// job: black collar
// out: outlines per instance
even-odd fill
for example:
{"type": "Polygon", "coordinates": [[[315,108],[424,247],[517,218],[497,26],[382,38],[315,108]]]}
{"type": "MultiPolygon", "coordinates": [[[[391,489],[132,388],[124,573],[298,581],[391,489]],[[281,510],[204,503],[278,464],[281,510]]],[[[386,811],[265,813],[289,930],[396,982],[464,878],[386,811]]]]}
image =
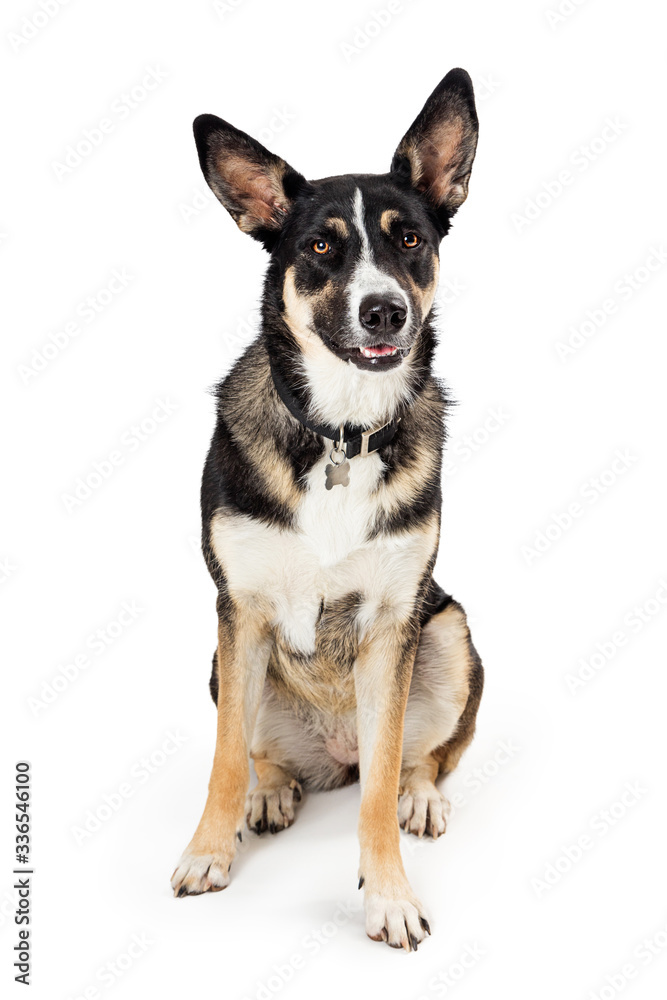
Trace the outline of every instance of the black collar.
{"type": "Polygon", "coordinates": [[[377,451],[386,445],[395,437],[401,417],[397,418],[379,427],[365,429],[360,426],[345,424],[338,426],[319,424],[310,420],[282,377],[272,359],[270,359],[271,372],[278,395],[291,414],[302,424],[315,433],[336,443],[338,448],[344,450],[347,460],[359,455],[365,456],[377,451]],[[341,432],[344,440],[341,446],[341,432]]]}

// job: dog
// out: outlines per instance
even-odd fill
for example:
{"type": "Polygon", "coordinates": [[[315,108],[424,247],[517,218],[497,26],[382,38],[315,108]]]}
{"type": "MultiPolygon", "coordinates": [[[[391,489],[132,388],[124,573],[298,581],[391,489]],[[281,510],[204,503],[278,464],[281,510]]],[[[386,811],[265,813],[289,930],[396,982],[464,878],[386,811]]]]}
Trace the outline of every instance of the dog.
{"type": "Polygon", "coordinates": [[[196,831],[171,879],[177,897],[225,889],[244,819],[255,833],[281,831],[292,824],[303,790],[326,790],[361,781],[359,887],[363,887],[367,936],[413,952],[430,932],[429,922],[407,879],[400,854],[399,829],[437,839],[446,829],[447,804],[435,780],[453,771],[473,737],[484,674],[462,608],[432,577],[439,541],[446,394],[430,370],[434,351],[433,306],[439,272],[439,245],[466,196],[477,143],[478,123],[471,80],[463,69],[446,74],[398,145],[388,173],[343,175],[310,181],[252,138],[214,115],[198,116],[193,129],[205,181],[242,230],[262,243],[271,256],[263,291],[261,332],[217,387],[217,422],[202,479],[202,551],[217,589],[218,638],[209,690],[217,707],[217,737],[207,802],[196,831]],[[249,756],[259,780],[249,793],[249,756]]]}

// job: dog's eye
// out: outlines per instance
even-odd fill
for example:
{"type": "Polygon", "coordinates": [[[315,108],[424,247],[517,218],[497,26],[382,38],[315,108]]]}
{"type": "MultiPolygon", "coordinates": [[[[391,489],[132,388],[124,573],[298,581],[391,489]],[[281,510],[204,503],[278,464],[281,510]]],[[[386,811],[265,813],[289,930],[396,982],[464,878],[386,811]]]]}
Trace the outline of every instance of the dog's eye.
{"type": "Polygon", "coordinates": [[[403,235],[403,243],[405,247],[411,249],[417,247],[421,243],[421,239],[415,232],[411,232],[403,235]]]}
{"type": "Polygon", "coordinates": [[[325,254],[329,252],[331,248],[329,244],[323,240],[315,240],[311,245],[311,249],[316,253],[321,255],[325,254]]]}

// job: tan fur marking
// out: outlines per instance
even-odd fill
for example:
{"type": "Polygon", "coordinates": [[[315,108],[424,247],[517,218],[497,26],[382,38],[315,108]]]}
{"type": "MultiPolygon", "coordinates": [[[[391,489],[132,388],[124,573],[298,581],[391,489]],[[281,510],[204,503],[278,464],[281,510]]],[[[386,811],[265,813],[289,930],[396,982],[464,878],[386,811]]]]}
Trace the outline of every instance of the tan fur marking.
{"type": "MultiPolygon", "coordinates": [[[[259,475],[268,494],[293,512],[296,508],[301,498],[291,465],[275,445],[274,440],[271,436],[260,432],[267,419],[266,411],[267,401],[274,392],[270,372],[267,367],[239,387],[233,401],[225,413],[232,435],[238,442],[249,463],[259,475]]],[[[283,404],[279,400],[275,419],[288,420],[283,404]]]]}
{"type": "Polygon", "coordinates": [[[433,619],[442,637],[441,644],[447,651],[447,672],[452,691],[462,711],[465,706],[469,692],[469,679],[471,663],[468,647],[468,641],[469,633],[465,613],[455,604],[450,604],[433,619]]]}
{"type": "Polygon", "coordinates": [[[388,482],[381,482],[376,492],[381,509],[378,520],[379,524],[384,516],[388,516],[398,511],[403,507],[412,503],[419,495],[423,487],[424,482],[428,481],[436,467],[438,457],[428,442],[416,441],[415,446],[415,456],[413,460],[396,469],[388,482]]]}
{"type": "Polygon", "coordinates": [[[255,451],[250,457],[250,461],[261,471],[269,492],[272,494],[290,509],[295,510],[300,500],[301,495],[296,485],[292,468],[271,441],[267,438],[260,441],[256,439],[253,443],[255,451]]]}
{"type": "Polygon", "coordinates": [[[409,783],[414,785],[418,782],[425,782],[435,783],[439,771],[438,763],[432,753],[429,753],[421,764],[413,767],[402,769],[400,779],[399,794],[403,793],[404,789],[409,783]]]}
{"type": "Polygon", "coordinates": [[[391,231],[391,225],[400,218],[399,212],[394,209],[387,209],[382,212],[380,220],[380,226],[383,232],[389,235],[391,231]]]}
{"type": "Polygon", "coordinates": [[[424,321],[432,306],[437,289],[439,277],[439,261],[438,256],[435,252],[432,256],[433,268],[433,275],[432,279],[426,287],[419,287],[410,275],[408,278],[413,298],[419,308],[422,322],[424,321]]]}
{"type": "Polygon", "coordinates": [[[332,289],[332,283],[328,282],[322,289],[312,296],[305,296],[297,291],[294,275],[294,267],[289,267],[286,271],[283,287],[284,315],[285,321],[297,340],[306,359],[317,361],[327,360],[331,358],[331,353],[313,329],[313,311],[316,306],[325,302],[332,289]]]}
{"type": "MultiPolygon", "coordinates": [[[[302,659],[290,652],[278,638],[273,649],[269,666],[269,675],[275,688],[297,708],[302,701],[331,716],[343,715],[353,710],[355,706],[354,684],[351,671],[346,675],[342,675],[340,661],[317,655],[305,664],[302,659]]],[[[349,662],[345,656],[344,663],[349,662]]]]}
{"type": "Polygon", "coordinates": [[[465,613],[459,606],[453,603],[432,619],[426,627],[437,640],[436,644],[440,653],[445,652],[447,681],[450,697],[460,714],[456,730],[447,741],[432,752],[441,772],[449,773],[456,768],[462,755],[474,736],[476,714],[482,692],[483,674],[480,667],[476,667],[471,655],[469,646],[470,634],[465,613]]]}
{"type": "Polygon", "coordinates": [[[233,858],[236,832],[242,822],[245,800],[249,779],[249,745],[263,684],[264,670],[260,669],[254,682],[249,676],[248,658],[257,662],[265,655],[268,660],[267,623],[258,616],[237,615],[234,625],[221,618],[218,631],[218,682],[219,686],[216,745],[206,805],[198,827],[186,852],[194,855],[218,854],[221,850],[233,858]]]}
{"type": "Polygon", "coordinates": [[[302,295],[297,291],[294,276],[295,268],[291,266],[286,269],[283,287],[284,317],[287,324],[299,343],[305,350],[315,337],[312,327],[313,318],[312,309],[307,297],[302,295]]]}
{"type": "Polygon", "coordinates": [[[361,853],[360,868],[365,880],[367,890],[392,896],[401,891],[409,891],[400,853],[398,820],[396,810],[401,764],[401,754],[404,718],[415,650],[406,648],[407,629],[395,624],[387,628],[374,630],[361,650],[355,669],[358,703],[360,762],[362,774],[362,797],[358,829],[361,853]]]}
{"type": "Polygon", "coordinates": [[[343,240],[349,236],[349,229],[345,220],[340,217],[330,217],[325,220],[325,224],[332,228],[343,240]]]}
{"type": "Polygon", "coordinates": [[[275,787],[279,787],[284,784],[289,784],[292,779],[290,775],[280,766],[253,754],[254,765],[258,778],[258,782],[267,787],[271,786],[275,787]]]}

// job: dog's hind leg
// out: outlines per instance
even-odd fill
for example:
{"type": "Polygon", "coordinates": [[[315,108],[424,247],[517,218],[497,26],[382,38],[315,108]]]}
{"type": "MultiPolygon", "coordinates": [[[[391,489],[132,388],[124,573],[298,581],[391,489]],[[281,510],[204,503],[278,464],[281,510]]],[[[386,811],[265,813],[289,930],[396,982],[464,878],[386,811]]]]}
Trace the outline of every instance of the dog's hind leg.
{"type": "Polygon", "coordinates": [[[350,782],[357,769],[336,759],[327,751],[326,728],[316,713],[303,705],[299,712],[292,703],[279,695],[268,680],[261,702],[250,751],[258,778],[258,784],[250,790],[246,800],[246,821],[250,829],[257,833],[267,831],[275,833],[293,824],[295,817],[295,804],[301,800],[303,790],[322,790],[341,786],[350,782]]]}
{"type": "MultiPolygon", "coordinates": [[[[299,783],[290,773],[291,769],[288,763],[281,765],[271,762],[274,758],[281,761],[285,760],[286,755],[278,746],[273,746],[264,733],[269,726],[266,719],[267,707],[276,700],[271,698],[270,686],[267,683],[256,721],[251,753],[258,778],[258,784],[249,791],[246,798],[245,813],[248,828],[259,835],[266,831],[276,833],[293,824],[295,817],[295,803],[302,799],[302,789],[299,783]]],[[[217,649],[213,657],[213,666],[209,687],[214,703],[218,701],[217,649]]],[[[289,718],[288,729],[292,731],[296,720],[289,718]]],[[[274,712],[278,714],[278,707],[274,704],[274,712]]]]}
{"type": "Polygon", "coordinates": [[[258,783],[248,794],[246,801],[246,821],[249,829],[258,834],[267,830],[271,833],[276,833],[293,824],[295,817],[295,804],[302,799],[302,789],[298,781],[279,765],[255,756],[254,764],[258,777],[258,783]]]}
{"type": "Polygon", "coordinates": [[[421,837],[424,833],[436,838],[445,832],[448,803],[435,784],[438,774],[452,772],[474,735],[476,717],[483,686],[483,671],[481,662],[471,640],[464,611],[457,602],[446,598],[446,605],[423,626],[415,660],[405,719],[400,795],[398,809],[400,826],[421,837]]]}

